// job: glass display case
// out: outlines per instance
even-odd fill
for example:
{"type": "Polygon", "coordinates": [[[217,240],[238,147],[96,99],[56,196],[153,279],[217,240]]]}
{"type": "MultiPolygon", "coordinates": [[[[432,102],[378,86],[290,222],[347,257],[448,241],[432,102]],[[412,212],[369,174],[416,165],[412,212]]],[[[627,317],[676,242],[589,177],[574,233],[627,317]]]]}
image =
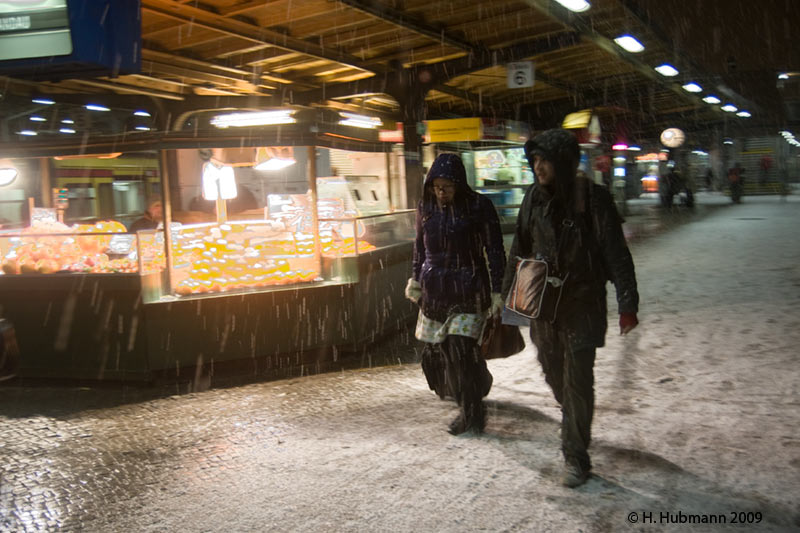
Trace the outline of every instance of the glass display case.
{"type": "Polygon", "coordinates": [[[527,187],[533,182],[533,174],[524,155],[524,149],[520,147],[480,150],[474,151],[475,185],[477,190],[489,198],[495,205],[501,218],[515,218],[527,187]]]}
{"type": "Polygon", "coordinates": [[[90,273],[99,274],[121,274],[138,272],[136,236],[126,233],[125,226],[114,220],[102,221],[91,224],[77,224],[69,226],[60,222],[35,218],[31,225],[21,230],[8,230],[0,232],[0,256],[2,260],[2,275],[90,273]]]}

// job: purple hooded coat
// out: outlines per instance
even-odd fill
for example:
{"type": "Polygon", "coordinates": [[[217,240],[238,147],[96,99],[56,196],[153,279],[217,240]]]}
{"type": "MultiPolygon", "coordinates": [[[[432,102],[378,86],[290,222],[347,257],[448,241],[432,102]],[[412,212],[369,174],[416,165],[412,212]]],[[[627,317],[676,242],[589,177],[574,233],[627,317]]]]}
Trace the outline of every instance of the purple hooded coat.
{"type": "Polygon", "coordinates": [[[417,208],[416,221],[416,238],[412,267],[412,277],[420,283],[422,290],[420,308],[426,317],[443,323],[449,315],[460,313],[481,313],[489,308],[491,300],[490,292],[500,292],[505,264],[505,256],[502,234],[496,209],[488,198],[472,190],[467,184],[465,168],[460,158],[454,154],[441,154],[436,158],[425,180],[423,197],[417,208]],[[443,208],[438,207],[432,186],[434,178],[446,178],[455,184],[455,194],[452,204],[443,208]]]}

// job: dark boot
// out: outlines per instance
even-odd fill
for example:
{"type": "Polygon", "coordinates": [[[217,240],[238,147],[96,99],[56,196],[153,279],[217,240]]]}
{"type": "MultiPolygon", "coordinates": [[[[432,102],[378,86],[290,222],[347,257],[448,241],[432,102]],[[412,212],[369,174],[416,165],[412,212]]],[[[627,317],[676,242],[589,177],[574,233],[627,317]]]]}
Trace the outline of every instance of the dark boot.
{"type": "Polygon", "coordinates": [[[467,428],[466,421],[463,413],[459,413],[459,415],[449,424],[448,428],[448,432],[453,435],[459,435],[465,432],[467,428]]]}
{"type": "Polygon", "coordinates": [[[486,411],[484,403],[480,400],[466,404],[464,409],[466,430],[476,434],[483,434],[486,424],[486,411]]]}
{"type": "Polygon", "coordinates": [[[448,426],[448,432],[454,435],[459,435],[468,432],[475,434],[483,434],[486,423],[486,411],[483,402],[480,401],[466,406],[462,404],[462,410],[459,414],[448,426]]]}

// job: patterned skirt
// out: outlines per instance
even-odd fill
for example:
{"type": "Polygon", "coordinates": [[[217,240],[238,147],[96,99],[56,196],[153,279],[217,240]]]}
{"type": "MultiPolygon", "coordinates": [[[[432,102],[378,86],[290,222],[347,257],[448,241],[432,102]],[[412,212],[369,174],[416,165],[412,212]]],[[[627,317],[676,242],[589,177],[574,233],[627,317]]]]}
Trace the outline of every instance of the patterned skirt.
{"type": "Polygon", "coordinates": [[[450,315],[444,323],[428,318],[420,311],[418,317],[415,333],[415,337],[422,342],[438,344],[443,342],[448,335],[458,335],[480,339],[487,316],[487,314],[470,314],[466,313],[450,315]]]}

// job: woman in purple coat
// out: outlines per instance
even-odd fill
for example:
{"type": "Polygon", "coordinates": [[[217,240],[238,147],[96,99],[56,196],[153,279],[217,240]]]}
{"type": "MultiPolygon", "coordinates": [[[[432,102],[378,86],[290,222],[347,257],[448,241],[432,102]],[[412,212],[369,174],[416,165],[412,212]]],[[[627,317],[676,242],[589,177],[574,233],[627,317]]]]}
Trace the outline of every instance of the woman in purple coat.
{"type": "Polygon", "coordinates": [[[464,165],[456,154],[440,154],[434,162],[425,180],[423,196],[417,208],[416,221],[416,236],[411,277],[406,288],[406,296],[420,306],[415,336],[426,344],[423,354],[423,368],[430,387],[441,397],[452,396],[461,408],[460,414],[448,427],[453,435],[470,431],[481,434],[485,425],[485,408],[481,398],[488,393],[492,378],[481,355],[478,342],[486,319],[490,314],[499,315],[504,307],[500,294],[505,261],[503,242],[498,216],[491,200],[468,187],[464,165]]]}

